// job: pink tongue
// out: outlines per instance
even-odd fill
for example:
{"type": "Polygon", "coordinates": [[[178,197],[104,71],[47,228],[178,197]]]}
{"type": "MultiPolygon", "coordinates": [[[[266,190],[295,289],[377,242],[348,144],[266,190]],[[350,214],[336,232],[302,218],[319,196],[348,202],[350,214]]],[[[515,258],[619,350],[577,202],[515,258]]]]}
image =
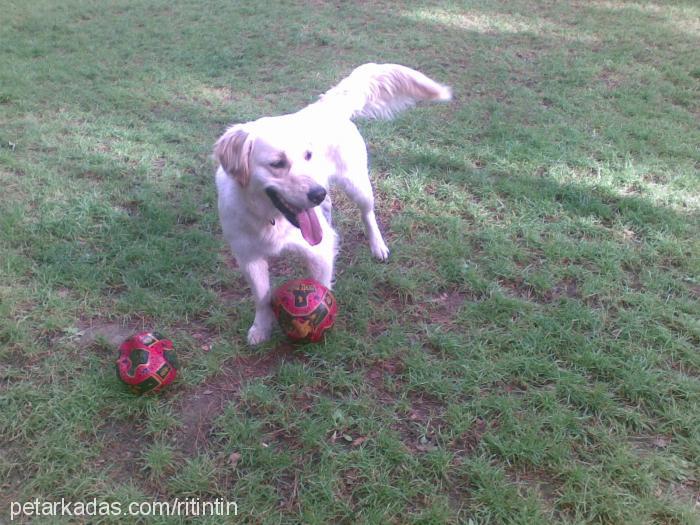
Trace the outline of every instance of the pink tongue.
{"type": "Polygon", "coordinates": [[[302,210],[297,216],[303,238],[311,245],[314,246],[320,243],[322,239],[322,230],[319,221],[315,212],[315,209],[311,208],[311,209],[302,210]]]}

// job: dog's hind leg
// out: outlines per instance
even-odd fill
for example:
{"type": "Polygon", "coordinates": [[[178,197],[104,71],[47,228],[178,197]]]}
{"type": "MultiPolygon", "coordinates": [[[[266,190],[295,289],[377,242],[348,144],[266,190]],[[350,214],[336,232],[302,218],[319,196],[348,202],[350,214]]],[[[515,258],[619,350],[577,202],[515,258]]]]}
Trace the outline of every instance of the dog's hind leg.
{"type": "Polygon", "coordinates": [[[255,316],[254,321],[247,334],[247,340],[250,345],[255,345],[263,342],[269,338],[271,334],[275,319],[271,306],[271,297],[269,273],[269,269],[267,260],[262,258],[249,261],[243,261],[239,260],[239,267],[246,278],[252,290],[255,302],[255,316]]]}
{"type": "Polygon", "coordinates": [[[374,209],[374,197],[370,180],[366,164],[361,164],[357,163],[351,168],[354,170],[350,176],[338,177],[335,181],[345,192],[348,196],[359,208],[372,254],[380,261],[386,261],[389,256],[389,250],[385,243],[378,226],[374,209]]]}

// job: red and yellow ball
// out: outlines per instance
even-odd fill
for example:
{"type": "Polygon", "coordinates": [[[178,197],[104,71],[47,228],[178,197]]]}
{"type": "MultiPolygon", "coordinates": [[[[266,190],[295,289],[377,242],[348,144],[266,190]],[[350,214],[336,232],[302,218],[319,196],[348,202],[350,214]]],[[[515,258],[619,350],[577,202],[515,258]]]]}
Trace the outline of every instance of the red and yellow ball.
{"type": "Polygon", "coordinates": [[[298,342],[318,342],[322,340],[326,331],[333,325],[338,311],[337,303],[334,296],[330,290],[313,279],[296,279],[285,282],[272,293],[272,308],[282,330],[291,340],[298,342]]]}
{"type": "Polygon", "coordinates": [[[136,394],[154,393],[163,389],[175,379],[178,365],[172,341],[155,332],[141,332],[125,340],[119,347],[119,353],[116,364],[117,375],[120,380],[127,385],[132,392],[136,394]]]}

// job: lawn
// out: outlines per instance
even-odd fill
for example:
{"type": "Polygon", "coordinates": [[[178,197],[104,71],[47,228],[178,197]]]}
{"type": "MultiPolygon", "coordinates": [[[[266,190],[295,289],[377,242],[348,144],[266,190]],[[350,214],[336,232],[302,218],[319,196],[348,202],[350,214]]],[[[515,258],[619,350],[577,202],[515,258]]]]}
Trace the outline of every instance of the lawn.
{"type": "MultiPolygon", "coordinates": [[[[236,502],[236,517],[92,516],[43,517],[38,523],[247,523],[700,524],[700,47],[700,5],[690,0],[346,2],[114,1],[0,0],[0,523],[8,522],[13,503],[34,501],[121,503],[186,500],[236,502]],[[214,199],[212,145],[228,124],[300,109],[359,65],[369,61],[407,64],[454,88],[455,102],[416,108],[389,122],[359,121],[368,143],[380,223],[393,255],[386,265],[372,260],[356,209],[336,193],[334,219],[342,239],[335,289],[341,315],[323,344],[294,347],[279,334],[260,348],[247,347],[244,336],[254,314],[250,295],[222,240],[214,199]],[[126,336],[141,329],[158,329],[174,339],[181,365],[177,382],[159,396],[134,397],[121,385],[113,372],[117,346],[126,336]]],[[[276,262],[276,283],[298,273],[294,259],[276,262]]]]}

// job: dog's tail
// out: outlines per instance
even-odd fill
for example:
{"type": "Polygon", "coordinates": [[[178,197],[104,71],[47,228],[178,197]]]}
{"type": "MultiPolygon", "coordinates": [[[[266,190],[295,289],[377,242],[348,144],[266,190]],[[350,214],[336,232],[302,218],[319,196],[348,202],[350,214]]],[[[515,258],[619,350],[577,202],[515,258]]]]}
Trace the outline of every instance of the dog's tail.
{"type": "Polygon", "coordinates": [[[397,113],[421,101],[451,101],[452,95],[450,87],[435,82],[422,73],[402,65],[368,63],[358,67],[347,77],[320,97],[320,100],[312,105],[326,112],[333,112],[337,115],[346,118],[363,117],[385,119],[391,118],[397,113]]]}

